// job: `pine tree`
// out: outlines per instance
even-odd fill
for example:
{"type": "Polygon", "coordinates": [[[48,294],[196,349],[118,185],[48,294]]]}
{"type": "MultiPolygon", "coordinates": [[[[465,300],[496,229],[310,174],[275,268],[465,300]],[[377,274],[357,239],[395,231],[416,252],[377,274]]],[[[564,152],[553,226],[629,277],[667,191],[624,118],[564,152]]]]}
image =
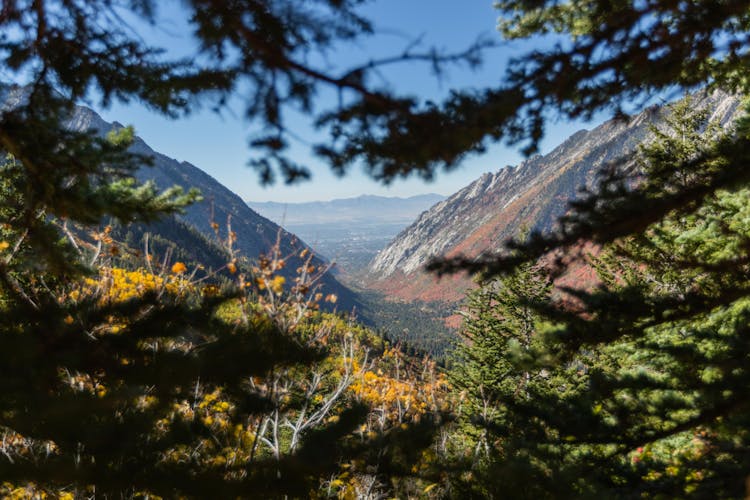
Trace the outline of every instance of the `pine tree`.
{"type": "MultiPolygon", "coordinates": [[[[688,212],[674,211],[639,235],[616,241],[594,259],[602,284],[594,290],[563,289],[576,300],[563,303],[548,300],[536,301],[543,287],[522,290],[513,301],[533,306],[534,314],[542,319],[538,347],[526,361],[540,373],[546,372],[545,389],[529,399],[517,394],[504,398],[504,411],[520,423],[520,449],[526,456],[527,470],[516,468],[514,454],[496,455],[490,462],[494,475],[511,467],[519,484],[538,487],[538,496],[629,497],[639,495],[742,497],[748,461],[746,436],[748,373],[745,369],[747,309],[747,187],[741,186],[717,192],[688,212]]],[[[744,134],[744,120],[730,133],[707,122],[705,110],[693,110],[689,99],[673,107],[668,129],[656,130],[654,141],[641,147],[644,184],[658,183],[663,191],[680,190],[720,167],[716,162],[696,163],[691,171],[676,168],[721,148],[728,135],[744,134]]],[[[498,368],[518,366],[518,356],[504,348],[508,341],[501,337],[487,345],[480,342],[462,349],[478,360],[481,368],[470,371],[481,375],[463,386],[477,386],[498,368]]],[[[498,330],[497,319],[488,324],[486,318],[512,318],[505,301],[498,301],[498,311],[484,310],[485,322],[475,323],[480,329],[472,338],[487,336],[498,330]]],[[[490,434],[501,440],[511,437],[502,423],[488,427],[490,434]]],[[[512,335],[521,335],[523,325],[513,324],[512,335]]],[[[502,447],[513,446],[503,440],[502,447]]]]}
{"type": "Polygon", "coordinates": [[[500,492],[512,498],[564,497],[582,493],[572,483],[576,461],[567,457],[563,449],[543,442],[551,430],[537,410],[555,405],[569,405],[587,390],[580,364],[544,364],[539,358],[550,360],[546,335],[550,327],[547,318],[537,310],[552,301],[553,284],[548,270],[537,264],[524,264],[507,276],[481,281],[478,288],[468,294],[461,343],[457,346],[450,373],[450,379],[461,403],[461,419],[452,439],[463,443],[464,455],[453,468],[459,470],[449,481],[457,497],[481,497],[494,496],[500,492]],[[472,471],[467,481],[466,471],[472,471]]]}
{"type": "MultiPolygon", "coordinates": [[[[2,4],[0,67],[24,86],[23,91],[4,89],[0,126],[0,148],[15,159],[3,168],[0,282],[2,298],[3,376],[2,425],[33,434],[43,453],[55,451],[48,440],[53,433],[68,466],[44,468],[44,461],[3,462],[8,477],[37,478],[59,485],[66,471],[81,485],[112,479],[104,491],[123,491],[123,477],[170,482],[163,491],[171,493],[180,473],[140,469],[155,457],[153,448],[113,450],[109,459],[92,460],[85,449],[107,452],[113,424],[138,423],[148,408],[127,412],[117,386],[126,387],[119,349],[154,377],[155,370],[143,348],[151,338],[165,337],[168,358],[194,381],[207,349],[168,350],[206,335],[231,354],[250,353],[214,321],[212,297],[165,304],[148,294],[131,303],[102,304],[93,298],[81,306],[61,302],[61,293],[92,259],[88,247],[79,248],[67,232],[75,224],[96,224],[108,214],[125,221],[154,219],[196,197],[134,184],[131,172],[149,160],[128,153],[128,136],[103,138],[92,132],[72,132],[66,123],[74,104],[95,94],[98,103],[136,100],[165,115],[176,116],[202,102],[222,107],[240,87],[248,90],[246,113],[264,131],[251,142],[264,153],[253,161],[265,181],[280,173],[289,181],[309,174],[303,166],[287,157],[286,109],[308,113],[331,133],[330,141],[315,148],[339,173],[362,160],[373,177],[385,182],[414,173],[430,179],[440,168],[453,168],[469,154],[483,151],[488,140],[526,141],[528,153],[540,142],[549,113],[583,118],[603,109],[620,113],[630,99],[644,99],[660,91],[720,83],[735,91],[747,90],[749,8],[743,1],[555,2],[512,0],[499,2],[504,35],[511,39],[558,32],[567,38],[550,50],[531,52],[514,63],[506,79],[494,88],[456,90],[438,104],[380,89],[368,78],[379,66],[397,60],[425,60],[438,69],[448,60],[477,64],[481,43],[456,56],[430,52],[368,62],[333,75],[308,64],[337,41],[350,41],[371,32],[372,26],[355,11],[360,1],[187,2],[190,25],[201,49],[187,60],[171,61],[124,26],[117,6],[106,0],[64,2],[15,0],[2,4]],[[115,406],[97,410],[99,392],[63,369],[66,365],[97,378],[112,377],[103,398],[115,406]],[[343,96],[331,109],[315,109],[314,96],[327,85],[343,96]],[[136,319],[115,335],[107,318],[123,314],[136,319]],[[73,393],[77,397],[44,411],[42,395],[58,404],[73,393]],[[63,426],[66,414],[92,426],[63,426]],[[145,460],[128,463],[129,452],[145,460]]],[[[715,461],[696,487],[735,495],[739,490],[736,473],[743,466],[741,420],[744,301],[743,189],[747,184],[748,122],[741,122],[735,132],[676,162],[672,154],[657,158],[663,167],[637,189],[606,189],[576,204],[563,220],[561,233],[514,243],[518,253],[446,261],[435,268],[501,272],[559,248],[568,248],[588,239],[603,244],[648,230],[691,248],[692,255],[679,254],[683,247],[668,244],[654,253],[681,256],[670,276],[688,276],[701,287],[680,291],[676,283],[652,295],[641,285],[590,295],[578,293],[589,315],[572,318],[544,311],[565,326],[556,331],[569,358],[587,353],[581,349],[611,341],[610,359],[636,360],[641,348],[631,347],[652,328],[687,317],[697,323],[649,338],[677,345],[666,355],[646,344],[647,361],[672,374],[655,389],[659,405],[651,407],[603,390],[602,408],[584,398],[577,407],[551,399],[536,408],[518,404],[518,414],[542,413],[548,429],[569,429],[572,407],[581,426],[557,437],[558,450],[585,439],[594,464],[613,456],[601,478],[622,485],[623,454],[641,430],[651,440],[697,422],[715,429],[729,459],[715,461]],[[721,344],[699,384],[693,374],[674,371],[672,351],[692,352],[697,367],[709,354],[676,341],[686,328],[721,344]],[[652,413],[656,407],[686,410],[667,422],[652,413]],[[695,384],[688,396],[668,384],[695,384]],[[740,435],[736,442],[725,439],[723,424],[740,435]],[[713,223],[704,227],[696,220],[705,216],[713,223]]],[[[292,344],[257,359],[260,367],[306,359],[292,344]]],[[[585,363],[593,387],[612,387],[607,363],[585,363]]],[[[155,1],[126,2],[123,8],[147,22],[155,22],[155,1]]],[[[204,369],[216,384],[229,380],[229,362],[204,369]]],[[[188,470],[182,484],[219,484],[195,480],[205,469],[188,470]]],[[[162,372],[175,398],[188,389],[162,372]]],[[[247,334],[261,345],[268,340],[262,329],[247,334]]],[[[649,246],[637,250],[635,261],[647,260],[649,246]]],[[[158,379],[144,377],[138,387],[142,392],[158,379]]],[[[95,255],[105,233],[90,246],[95,255]]],[[[276,462],[267,471],[278,480],[276,462]]],[[[173,438],[192,440],[196,433],[173,438]]]]}
{"type": "MultiPolygon", "coordinates": [[[[525,265],[509,276],[481,283],[479,287],[468,294],[465,319],[462,331],[462,341],[457,347],[452,382],[457,389],[464,392],[470,409],[481,416],[481,420],[488,424],[501,422],[507,424],[502,402],[514,396],[526,397],[532,373],[521,370],[513,360],[531,351],[538,340],[536,333],[541,319],[531,304],[544,303],[550,299],[551,283],[543,269],[536,266],[525,265]]],[[[481,446],[489,446],[485,441],[481,446]]]]}
{"type": "MultiPolygon", "coordinates": [[[[716,191],[687,209],[673,211],[641,234],[612,244],[599,262],[599,272],[608,287],[585,298],[587,310],[594,315],[588,324],[567,329],[578,341],[629,357],[620,370],[605,372],[592,394],[602,412],[603,427],[592,426],[582,440],[609,440],[619,445],[619,454],[635,449],[631,462],[637,463],[635,478],[640,472],[646,479],[639,487],[650,493],[707,496],[742,496],[745,490],[747,410],[744,406],[748,375],[741,360],[748,355],[745,331],[748,287],[746,210],[748,189],[742,184],[716,191]],[[605,330],[602,340],[585,333],[592,327],[605,330]]],[[[673,107],[668,129],[655,131],[655,141],[642,147],[646,183],[658,184],[666,193],[689,189],[724,166],[723,161],[695,162],[726,144],[727,138],[747,137],[745,118],[732,131],[724,132],[706,119],[706,110],[693,110],[689,99],[673,107]]]]}

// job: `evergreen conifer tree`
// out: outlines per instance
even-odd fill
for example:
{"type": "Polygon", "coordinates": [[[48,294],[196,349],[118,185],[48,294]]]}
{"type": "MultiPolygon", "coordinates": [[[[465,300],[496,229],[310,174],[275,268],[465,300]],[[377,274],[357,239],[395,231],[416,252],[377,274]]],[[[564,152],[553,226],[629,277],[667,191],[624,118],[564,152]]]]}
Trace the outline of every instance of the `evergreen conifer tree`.
{"type": "MultiPolygon", "coordinates": [[[[486,431],[504,451],[489,460],[490,477],[500,477],[499,471],[513,470],[517,482],[543,496],[627,497],[641,495],[742,497],[746,486],[747,375],[743,361],[747,356],[747,228],[745,223],[748,189],[742,185],[719,191],[685,211],[673,211],[641,234],[609,244],[593,259],[602,283],[593,290],[561,288],[573,298],[563,302],[538,297],[544,286],[518,288],[510,303],[531,307],[541,326],[534,333],[537,349],[524,358],[506,348],[508,335],[497,337],[498,323],[510,326],[510,337],[524,334],[524,326],[507,320],[515,316],[505,300],[497,300],[497,310],[485,306],[477,320],[467,323],[475,342],[462,349],[465,364],[458,371],[478,374],[467,384],[461,376],[456,380],[462,387],[482,387],[482,380],[492,381],[488,374],[510,370],[519,375],[525,369],[544,374],[542,386],[531,398],[507,393],[498,415],[509,414],[505,421],[483,423],[486,431]],[[518,468],[517,449],[524,453],[523,468],[518,468]],[[516,435],[507,422],[519,422],[516,435]]],[[[683,189],[722,165],[719,161],[701,161],[746,132],[746,118],[728,132],[707,121],[706,110],[693,110],[690,98],[672,107],[667,129],[654,130],[654,140],[640,148],[644,186],[655,183],[665,192],[683,189]],[[691,161],[691,169],[680,167],[691,161]]],[[[476,310],[476,299],[493,293],[486,287],[477,291],[471,303],[476,310]]],[[[525,264],[501,282],[511,281],[531,264],[525,264]]],[[[490,491],[501,491],[499,482],[490,491]]]]}
{"type": "Polygon", "coordinates": [[[535,498],[557,496],[571,496],[575,493],[573,469],[581,464],[565,454],[561,447],[551,446],[545,440],[551,430],[537,411],[541,408],[570,404],[588,390],[579,364],[543,364],[540,359],[550,359],[545,331],[551,326],[539,309],[552,301],[553,284],[549,271],[541,265],[526,263],[516,269],[512,274],[479,282],[479,287],[468,294],[461,343],[457,345],[449,376],[462,404],[457,436],[466,436],[471,447],[471,455],[458,462],[460,473],[452,477],[451,484],[459,496],[486,497],[502,492],[512,498],[535,498]],[[471,471],[470,480],[466,480],[465,471],[471,471]]]}

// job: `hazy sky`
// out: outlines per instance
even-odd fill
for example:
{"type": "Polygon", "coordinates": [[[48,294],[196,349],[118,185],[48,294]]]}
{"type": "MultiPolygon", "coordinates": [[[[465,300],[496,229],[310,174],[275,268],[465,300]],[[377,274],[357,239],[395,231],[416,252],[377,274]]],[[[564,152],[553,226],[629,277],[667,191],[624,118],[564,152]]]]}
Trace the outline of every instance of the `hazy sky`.
{"type": "MultiPolygon", "coordinates": [[[[115,104],[111,108],[99,111],[106,120],[135,125],[138,134],[155,150],[181,161],[187,161],[199,167],[247,200],[288,202],[322,200],[370,194],[405,196],[433,192],[448,195],[463,187],[484,173],[522,160],[516,149],[499,146],[491,147],[486,154],[468,158],[462,166],[452,172],[440,174],[434,182],[427,183],[419,179],[398,180],[388,187],[382,186],[355,169],[341,179],[331,174],[326,166],[312,157],[309,145],[304,143],[294,144],[295,159],[312,167],[314,179],[291,187],[278,183],[270,187],[260,186],[256,172],[245,165],[252,153],[246,145],[250,127],[242,118],[242,109],[238,102],[220,115],[208,110],[200,110],[185,118],[171,120],[150,112],[135,104],[115,104]]],[[[456,51],[465,48],[481,34],[501,39],[495,30],[497,15],[490,0],[374,0],[364,11],[383,33],[362,41],[358,46],[343,46],[330,56],[330,64],[342,67],[377,56],[399,54],[411,40],[421,36],[426,49],[432,46],[456,51]]],[[[452,68],[441,82],[437,80],[427,65],[395,65],[382,70],[384,82],[396,89],[401,89],[427,98],[438,99],[452,87],[495,85],[500,79],[509,57],[518,56],[535,46],[527,42],[522,44],[506,44],[488,53],[483,67],[475,73],[464,67],[452,68]]],[[[179,1],[159,2],[161,8],[159,30],[138,30],[146,40],[167,47],[172,54],[189,53],[192,43],[185,27],[179,1]]],[[[579,128],[590,128],[597,123],[552,123],[541,150],[545,153],[579,128]]],[[[290,128],[309,143],[316,137],[306,118],[293,116],[289,120],[290,128]]],[[[327,98],[324,92],[321,97],[323,104],[327,98]]],[[[535,41],[536,47],[546,42],[535,41]]]]}

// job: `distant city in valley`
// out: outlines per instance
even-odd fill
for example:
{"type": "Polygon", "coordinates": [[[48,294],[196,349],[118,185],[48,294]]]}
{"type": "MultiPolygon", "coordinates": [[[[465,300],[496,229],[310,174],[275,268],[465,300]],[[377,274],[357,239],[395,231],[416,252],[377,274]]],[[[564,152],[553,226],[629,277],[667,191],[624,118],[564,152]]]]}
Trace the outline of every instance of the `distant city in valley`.
{"type": "Polygon", "coordinates": [[[265,202],[248,202],[249,207],[299,237],[317,251],[323,257],[336,263],[336,267],[344,279],[356,285],[356,279],[380,250],[384,248],[423,212],[446,197],[435,193],[404,198],[367,195],[351,198],[299,203],[265,202]]]}

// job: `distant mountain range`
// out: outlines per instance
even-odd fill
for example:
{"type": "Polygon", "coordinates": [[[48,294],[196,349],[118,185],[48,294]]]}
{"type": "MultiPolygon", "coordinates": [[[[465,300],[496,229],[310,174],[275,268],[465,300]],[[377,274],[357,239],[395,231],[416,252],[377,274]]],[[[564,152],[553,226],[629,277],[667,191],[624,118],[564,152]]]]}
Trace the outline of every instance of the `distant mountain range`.
{"type": "Polygon", "coordinates": [[[425,194],[406,198],[369,195],[363,195],[359,197],[321,201],[294,203],[268,202],[259,202],[247,201],[248,205],[255,211],[280,225],[287,226],[313,224],[348,223],[366,222],[391,223],[400,223],[409,224],[422,212],[446,197],[438,194],[425,194]]]}
{"type": "MultiPolygon", "coordinates": [[[[431,257],[461,254],[475,256],[483,252],[500,250],[503,241],[518,234],[522,227],[543,231],[552,231],[558,217],[564,214],[570,201],[576,197],[582,186],[594,186],[599,169],[606,164],[631,152],[649,136],[649,127],[660,122],[664,118],[665,107],[652,107],[628,120],[611,120],[589,131],[582,130],[574,134],[547,155],[534,157],[515,167],[507,167],[496,172],[486,174],[422,214],[371,261],[367,269],[369,286],[401,300],[459,301],[472,282],[465,276],[454,276],[438,281],[421,270],[431,257]]],[[[727,122],[736,116],[741,103],[739,98],[718,92],[695,98],[695,107],[709,107],[713,118],[727,122]]]]}
{"type": "Polygon", "coordinates": [[[359,276],[370,260],[402,230],[424,211],[445,198],[437,194],[427,194],[405,198],[365,195],[353,198],[301,203],[247,202],[251,208],[307,241],[322,255],[335,262],[341,278],[349,284],[359,284],[359,276]]]}

